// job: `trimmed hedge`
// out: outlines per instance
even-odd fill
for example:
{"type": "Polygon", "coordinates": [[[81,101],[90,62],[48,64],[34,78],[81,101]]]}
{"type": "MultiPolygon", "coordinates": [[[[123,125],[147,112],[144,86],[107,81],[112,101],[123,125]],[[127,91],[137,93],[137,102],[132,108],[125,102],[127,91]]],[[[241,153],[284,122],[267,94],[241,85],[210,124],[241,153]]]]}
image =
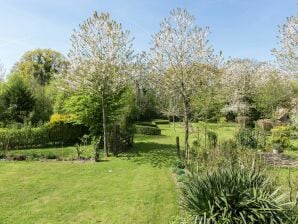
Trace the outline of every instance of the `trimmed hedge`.
{"type": "Polygon", "coordinates": [[[138,122],[137,125],[142,126],[155,127],[157,128],[157,125],[151,122],[138,122]]]}
{"type": "Polygon", "coordinates": [[[154,120],[153,123],[157,125],[162,124],[170,124],[169,120],[154,120]]]}
{"type": "Polygon", "coordinates": [[[137,134],[150,135],[161,135],[161,129],[160,129],[156,127],[152,127],[146,126],[136,125],[136,128],[135,129],[137,134]]]}
{"type": "Polygon", "coordinates": [[[45,128],[24,128],[20,129],[0,129],[0,148],[3,149],[10,149],[23,148],[30,147],[35,145],[38,146],[42,146],[47,142],[49,141],[47,132],[45,128]]]}
{"type": "Polygon", "coordinates": [[[27,127],[19,129],[0,129],[0,149],[4,150],[5,149],[9,150],[10,149],[18,149],[27,148],[42,147],[54,145],[59,145],[63,144],[66,145],[70,145],[78,142],[80,137],[87,133],[87,128],[83,126],[69,123],[51,123],[53,124],[48,124],[42,127],[34,128],[27,127]]]}

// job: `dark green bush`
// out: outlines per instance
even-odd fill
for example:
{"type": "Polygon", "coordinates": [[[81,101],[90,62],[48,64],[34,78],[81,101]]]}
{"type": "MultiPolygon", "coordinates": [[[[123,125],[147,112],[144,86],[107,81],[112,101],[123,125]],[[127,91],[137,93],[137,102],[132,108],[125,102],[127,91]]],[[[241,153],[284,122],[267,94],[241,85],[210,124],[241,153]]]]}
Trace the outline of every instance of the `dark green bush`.
{"type": "Polygon", "coordinates": [[[85,134],[87,133],[87,129],[83,125],[79,125],[74,123],[60,122],[56,122],[54,123],[50,123],[45,126],[47,130],[49,137],[50,142],[61,144],[61,143],[69,145],[72,144],[78,143],[80,138],[85,134]]]}
{"type": "Polygon", "coordinates": [[[136,125],[136,132],[137,134],[150,135],[161,135],[161,129],[154,127],[144,126],[136,125]]]}
{"type": "Polygon", "coordinates": [[[173,165],[173,167],[180,168],[180,169],[184,169],[185,167],[185,163],[181,160],[176,160],[173,165]]]}
{"type": "Polygon", "coordinates": [[[258,140],[256,135],[255,134],[254,130],[249,128],[242,128],[236,133],[235,137],[238,144],[243,147],[256,148],[257,148],[258,144],[258,140]]]}
{"type": "Polygon", "coordinates": [[[153,123],[157,125],[162,124],[169,124],[170,123],[169,120],[154,120],[153,123]]]}
{"type": "Polygon", "coordinates": [[[197,217],[197,223],[221,224],[225,223],[234,224],[244,224],[248,223],[269,224],[291,223],[289,220],[288,213],[290,208],[285,205],[286,196],[282,196],[275,190],[273,190],[269,181],[265,176],[254,169],[242,169],[236,166],[235,168],[219,169],[214,172],[202,176],[195,174],[187,178],[182,188],[182,192],[181,205],[192,214],[197,217]],[[199,222],[203,219],[207,222],[199,222]]]}
{"type": "Polygon", "coordinates": [[[185,170],[180,168],[177,168],[175,171],[175,173],[179,176],[185,174],[185,170]]]}
{"type": "Polygon", "coordinates": [[[236,113],[232,111],[229,111],[227,112],[225,118],[226,116],[226,121],[229,122],[235,122],[236,121],[237,113],[236,113]]]}

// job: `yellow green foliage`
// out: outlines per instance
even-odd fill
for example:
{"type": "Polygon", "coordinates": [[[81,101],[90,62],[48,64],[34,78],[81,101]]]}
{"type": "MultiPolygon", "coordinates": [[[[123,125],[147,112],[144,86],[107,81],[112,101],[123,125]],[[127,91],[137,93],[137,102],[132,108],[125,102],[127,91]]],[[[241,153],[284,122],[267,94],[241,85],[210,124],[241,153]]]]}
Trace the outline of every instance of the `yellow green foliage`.
{"type": "Polygon", "coordinates": [[[49,122],[50,124],[55,123],[63,122],[65,123],[74,122],[76,117],[75,115],[71,114],[63,115],[56,113],[54,114],[50,117],[50,121],[49,122]]]}
{"type": "Polygon", "coordinates": [[[282,125],[274,127],[271,131],[272,133],[272,143],[275,144],[279,144],[283,149],[289,147],[290,145],[290,132],[291,130],[289,126],[283,125],[282,125]]]}

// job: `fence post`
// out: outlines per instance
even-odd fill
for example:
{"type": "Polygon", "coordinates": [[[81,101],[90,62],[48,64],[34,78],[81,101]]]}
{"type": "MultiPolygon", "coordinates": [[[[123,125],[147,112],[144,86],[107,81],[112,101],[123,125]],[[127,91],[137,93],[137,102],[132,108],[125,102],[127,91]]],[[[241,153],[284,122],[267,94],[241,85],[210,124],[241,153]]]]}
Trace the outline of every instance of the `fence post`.
{"type": "Polygon", "coordinates": [[[179,138],[177,135],[176,140],[176,149],[177,157],[180,158],[180,149],[179,138]]]}

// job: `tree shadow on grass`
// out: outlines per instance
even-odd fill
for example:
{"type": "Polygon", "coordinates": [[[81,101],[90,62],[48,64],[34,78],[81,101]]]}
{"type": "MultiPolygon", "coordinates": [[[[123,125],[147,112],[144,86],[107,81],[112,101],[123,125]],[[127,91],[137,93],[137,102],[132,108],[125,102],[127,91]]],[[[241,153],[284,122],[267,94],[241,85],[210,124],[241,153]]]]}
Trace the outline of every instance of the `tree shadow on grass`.
{"type": "Polygon", "coordinates": [[[175,146],[170,144],[161,144],[150,142],[137,142],[139,143],[135,143],[133,148],[129,151],[125,153],[123,153],[118,157],[124,157],[129,160],[138,164],[149,164],[153,166],[154,167],[160,167],[158,168],[166,167],[170,167],[175,159],[176,159],[176,155],[175,146]]]}

